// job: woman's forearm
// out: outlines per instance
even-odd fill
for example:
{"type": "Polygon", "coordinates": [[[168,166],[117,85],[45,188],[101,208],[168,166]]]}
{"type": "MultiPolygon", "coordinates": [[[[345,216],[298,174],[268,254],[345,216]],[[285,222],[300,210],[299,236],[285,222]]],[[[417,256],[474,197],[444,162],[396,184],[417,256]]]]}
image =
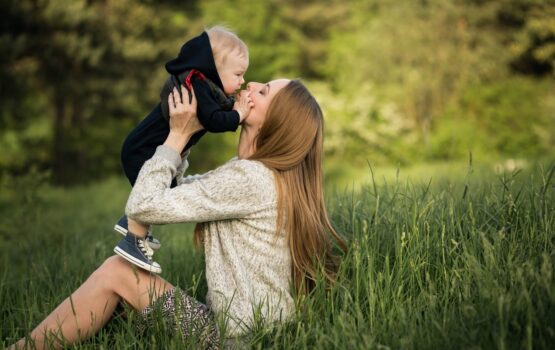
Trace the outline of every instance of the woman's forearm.
{"type": "Polygon", "coordinates": [[[181,154],[184,148],[189,141],[192,135],[190,134],[183,134],[172,131],[170,131],[170,132],[166,140],[165,139],[164,145],[169,147],[176,151],[177,153],[181,154]]]}

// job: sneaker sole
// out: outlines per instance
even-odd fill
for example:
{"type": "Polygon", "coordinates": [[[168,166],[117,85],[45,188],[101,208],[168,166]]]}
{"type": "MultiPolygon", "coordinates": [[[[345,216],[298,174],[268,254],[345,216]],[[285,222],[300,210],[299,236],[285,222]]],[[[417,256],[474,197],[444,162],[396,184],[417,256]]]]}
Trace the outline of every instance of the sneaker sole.
{"type": "Polygon", "coordinates": [[[114,230],[119,233],[123,235],[124,236],[126,236],[127,232],[127,228],[126,230],[125,228],[121,226],[116,224],[114,227],[114,230]]]}
{"type": "Polygon", "coordinates": [[[153,266],[142,261],[130,255],[123,250],[118,247],[115,247],[114,250],[115,253],[128,261],[141,268],[150,272],[157,273],[155,274],[160,274],[162,271],[162,269],[158,267],[153,266]]]}

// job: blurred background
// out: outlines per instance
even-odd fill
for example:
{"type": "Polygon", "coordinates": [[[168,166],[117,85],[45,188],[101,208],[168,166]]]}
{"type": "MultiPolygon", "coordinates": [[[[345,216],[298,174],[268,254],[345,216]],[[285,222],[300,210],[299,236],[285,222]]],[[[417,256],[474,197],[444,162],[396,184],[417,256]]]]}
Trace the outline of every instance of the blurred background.
{"type": "MultiPolygon", "coordinates": [[[[438,167],[447,164],[467,163],[471,152],[473,159],[493,167],[523,167],[536,160],[551,160],[555,153],[555,2],[550,0],[407,0],[311,1],[289,0],[248,1],[194,0],[189,1],[151,0],[1,0],[0,40],[0,177],[5,188],[21,177],[63,186],[91,183],[111,177],[123,177],[119,162],[120,147],[127,133],[157,104],[159,91],[166,78],[164,63],[175,56],[184,42],[210,25],[223,24],[234,30],[249,45],[250,63],[246,81],[267,81],[277,77],[301,77],[321,103],[326,117],[325,162],[327,181],[342,184],[357,183],[370,164],[382,168],[438,167]]],[[[234,155],[237,134],[206,135],[194,149],[192,165],[197,173],[222,163],[234,155]]]]}

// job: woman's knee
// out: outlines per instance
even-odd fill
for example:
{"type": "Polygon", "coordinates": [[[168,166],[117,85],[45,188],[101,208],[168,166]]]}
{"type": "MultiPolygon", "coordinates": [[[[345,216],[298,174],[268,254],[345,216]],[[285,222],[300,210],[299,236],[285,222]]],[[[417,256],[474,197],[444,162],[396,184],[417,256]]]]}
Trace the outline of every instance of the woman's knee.
{"type": "Polygon", "coordinates": [[[124,286],[134,286],[142,283],[147,284],[158,282],[159,283],[160,278],[145,271],[132,264],[123,258],[117,255],[115,255],[106,259],[102,265],[98,268],[97,272],[102,276],[103,280],[109,281],[115,285],[124,286]]]}
{"type": "Polygon", "coordinates": [[[106,259],[104,262],[95,272],[96,275],[102,278],[102,280],[115,281],[120,281],[132,273],[129,263],[119,256],[115,255],[106,259]]]}
{"type": "Polygon", "coordinates": [[[124,292],[129,289],[135,290],[137,288],[146,290],[151,288],[162,292],[172,287],[168,282],[156,275],[153,275],[133,265],[118,255],[107,258],[101,266],[94,273],[99,283],[102,283],[117,292],[124,292]]]}

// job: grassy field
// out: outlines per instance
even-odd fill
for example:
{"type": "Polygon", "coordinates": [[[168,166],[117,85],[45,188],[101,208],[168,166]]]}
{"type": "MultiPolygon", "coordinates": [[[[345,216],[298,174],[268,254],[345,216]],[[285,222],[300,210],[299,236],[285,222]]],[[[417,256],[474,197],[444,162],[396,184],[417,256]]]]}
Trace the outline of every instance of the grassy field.
{"type": "MultiPolygon", "coordinates": [[[[456,170],[443,171],[435,166],[397,173],[396,169],[367,170],[362,184],[334,186],[328,183],[328,204],[334,224],[349,242],[350,250],[343,263],[338,283],[329,292],[319,287],[291,322],[275,328],[258,325],[246,342],[253,348],[298,349],[457,349],[549,349],[555,344],[555,206],[553,165],[542,167],[531,164],[523,171],[500,167],[496,175],[493,166],[456,165],[456,170]]],[[[121,213],[129,188],[122,179],[114,179],[81,188],[61,189],[40,185],[35,173],[14,181],[3,180],[1,196],[0,249],[2,259],[0,270],[0,346],[4,346],[25,334],[74,289],[108,256],[119,237],[110,228],[121,213]]],[[[192,248],[191,225],[156,227],[156,234],[166,245],[156,258],[165,268],[163,276],[203,301],[206,290],[202,253],[192,248]]],[[[75,347],[86,349],[136,348],[140,349],[196,347],[160,329],[140,338],[135,332],[132,318],[115,317],[97,336],[75,347]]]]}

